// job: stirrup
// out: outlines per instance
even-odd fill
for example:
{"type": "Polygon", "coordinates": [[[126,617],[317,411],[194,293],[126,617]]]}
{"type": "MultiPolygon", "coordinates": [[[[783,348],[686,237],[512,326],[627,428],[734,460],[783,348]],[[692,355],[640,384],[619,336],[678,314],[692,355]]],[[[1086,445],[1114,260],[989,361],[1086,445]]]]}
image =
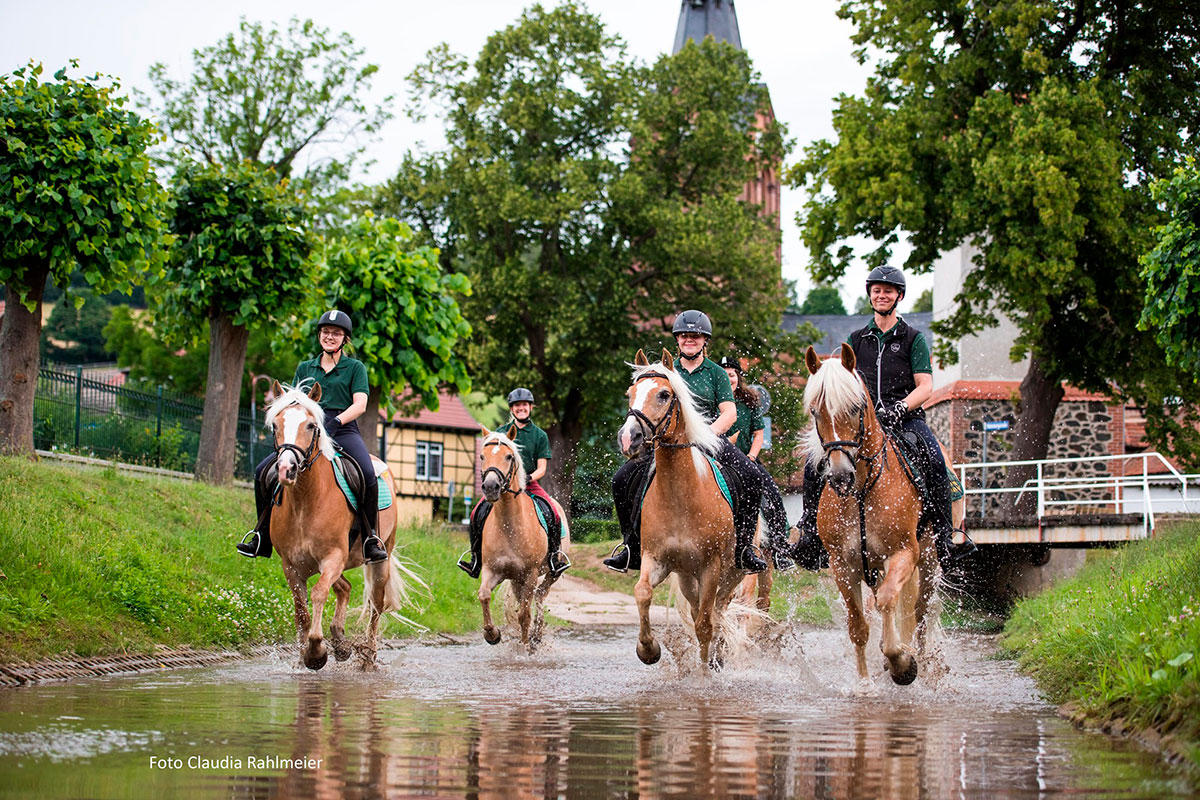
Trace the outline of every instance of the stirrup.
{"type": "Polygon", "coordinates": [[[363,555],[365,564],[373,564],[386,562],[388,559],[387,551],[378,535],[373,534],[364,538],[363,543],[363,555]],[[373,557],[368,555],[368,548],[373,542],[378,549],[376,553],[373,557]],[[382,555],[378,555],[381,551],[382,555]]]}
{"type": "Polygon", "coordinates": [[[236,549],[239,554],[249,558],[253,558],[257,557],[261,544],[261,535],[259,531],[255,530],[249,530],[242,538],[240,542],[236,544],[236,549]]]}
{"type": "Polygon", "coordinates": [[[472,578],[478,579],[481,571],[481,564],[477,563],[474,554],[473,550],[466,550],[460,557],[456,565],[472,578]]]}
{"type": "Polygon", "coordinates": [[[790,546],[785,549],[784,544],[776,544],[771,547],[771,554],[775,569],[780,572],[784,572],[793,569],[797,566],[796,562],[787,554],[786,549],[790,549],[790,546]]]}
{"type": "Polygon", "coordinates": [[[616,546],[608,558],[604,559],[602,563],[609,569],[622,574],[627,573],[631,566],[632,556],[632,552],[626,543],[621,543],[616,546]]]}
{"type": "Polygon", "coordinates": [[[768,565],[759,554],[756,547],[752,544],[748,544],[738,549],[735,555],[735,565],[749,574],[755,574],[760,573],[766,570],[768,565]]]}
{"type": "Polygon", "coordinates": [[[566,553],[560,550],[554,554],[557,558],[560,567],[555,565],[556,559],[552,558],[548,559],[549,565],[549,572],[552,576],[557,577],[571,567],[572,563],[566,553]]]}

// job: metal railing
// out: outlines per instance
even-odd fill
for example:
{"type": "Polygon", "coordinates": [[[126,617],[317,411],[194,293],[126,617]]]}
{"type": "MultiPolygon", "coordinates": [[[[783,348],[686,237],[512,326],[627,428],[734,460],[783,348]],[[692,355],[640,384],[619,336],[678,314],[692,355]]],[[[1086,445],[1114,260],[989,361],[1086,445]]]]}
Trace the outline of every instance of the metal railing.
{"type": "Polygon", "coordinates": [[[1188,492],[1190,483],[1200,484],[1200,475],[1180,473],[1162,454],[1152,451],[1137,454],[1014,461],[994,461],[954,465],[967,496],[980,496],[980,515],[986,515],[988,495],[1017,494],[1016,500],[1029,491],[1036,494],[1038,519],[1048,516],[1052,507],[1111,506],[1116,514],[1129,510],[1130,505],[1141,503],[1143,536],[1149,536],[1155,526],[1154,487],[1165,483],[1171,487],[1178,486],[1178,495],[1161,502],[1181,503],[1183,512],[1191,510],[1188,492]],[[1034,467],[1036,474],[1018,487],[990,486],[986,484],[988,472],[1017,466],[1034,467]],[[1114,474],[1110,467],[1104,475],[1081,476],[1048,476],[1049,471],[1085,464],[1108,464],[1123,462],[1119,473],[1114,474]],[[981,485],[972,487],[967,474],[979,470],[981,485]],[[1140,472],[1130,475],[1124,465],[1130,462],[1140,462],[1140,472]],[[1165,472],[1149,472],[1149,465],[1154,461],[1166,468],[1165,472]],[[1132,500],[1125,496],[1129,489],[1140,490],[1140,498],[1132,500]]]}
{"type": "MultiPolygon", "coordinates": [[[[159,385],[153,393],[116,385],[87,375],[97,374],[90,365],[66,369],[45,366],[40,369],[35,395],[34,442],[36,449],[55,450],[183,471],[193,471],[198,448],[203,402],[196,398],[175,395],[159,385]]],[[[260,418],[257,423],[247,410],[241,410],[238,423],[238,451],[234,473],[240,477],[251,476],[254,465],[251,454],[256,447],[260,456],[273,445],[264,441],[260,418]]]]}

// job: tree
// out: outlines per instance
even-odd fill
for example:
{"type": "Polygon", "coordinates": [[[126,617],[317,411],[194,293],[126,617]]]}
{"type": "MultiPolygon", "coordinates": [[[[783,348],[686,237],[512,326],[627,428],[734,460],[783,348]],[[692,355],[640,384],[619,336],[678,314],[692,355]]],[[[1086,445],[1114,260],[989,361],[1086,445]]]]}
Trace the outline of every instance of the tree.
{"type": "Polygon", "coordinates": [[[174,176],[175,211],[170,228],[177,235],[156,307],[156,320],[195,336],[207,322],[210,345],[205,399],[196,473],[203,480],[218,483],[230,481],[233,474],[239,401],[251,326],[291,321],[296,308],[305,308],[318,291],[315,264],[309,259],[312,243],[304,224],[307,216],[303,201],[285,180],[279,180],[274,171],[246,161],[229,167],[185,165],[174,176]]]}
{"type": "Polygon", "coordinates": [[[856,315],[868,315],[874,313],[869,297],[864,295],[859,297],[856,303],[854,313],[856,315]]]}
{"type": "Polygon", "coordinates": [[[709,308],[726,344],[765,354],[777,334],[785,296],[780,283],[775,226],[737,198],[748,176],[784,150],[779,126],[754,127],[766,96],[744,53],[708,41],[646,67],[626,65],[623,42],[607,33],[598,19],[571,2],[548,11],[535,4],[513,25],[491,36],[473,64],[439,46],[410,79],[418,96],[417,115],[431,102],[445,111],[447,149],[422,158],[408,156],[380,206],[406,220],[439,249],[444,267],[469,274],[474,292],[462,307],[475,332],[469,350],[473,379],[489,395],[528,385],[539,399],[538,416],[550,436],[554,467],[547,481],[559,497],[570,497],[577,446],[587,427],[619,418],[619,400],[629,375],[623,365],[640,346],[669,340],[669,319],[688,306],[709,308]]]}
{"type": "Polygon", "coordinates": [[[912,313],[928,313],[933,311],[933,301],[932,288],[927,288],[916,298],[911,309],[912,313]]]}
{"type": "Polygon", "coordinates": [[[355,355],[366,364],[370,385],[364,438],[371,453],[377,453],[378,437],[371,435],[382,408],[389,416],[406,390],[426,407],[435,410],[439,407],[439,391],[443,386],[460,393],[471,390],[466,365],[456,349],[470,336],[471,328],[462,315],[455,295],[470,295],[470,280],[462,273],[446,273],[439,266],[436,253],[431,247],[413,247],[410,227],[392,218],[377,218],[368,213],[343,233],[331,239],[325,251],[329,307],[348,309],[353,314],[355,355]]]}
{"type": "Polygon", "coordinates": [[[96,291],[128,290],[131,280],[143,273],[161,270],[164,193],[156,180],[146,153],[156,135],[151,123],[126,109],[116,81],[104,85],[100,76],[82,80],[69,77],[65,68],[55,73],[53,82],[42,82],[42,66],[32,64],[0,77],[0,119],[5,122],[0,144],[0,281],[6,285],[7,308],[0,326],[0,452],[33,453],[33,399],[39,365],[38,343],[42,324],[42,293],[48,278],[65,287],[73,270],[79,269],[96,291]]]}
{"type": "Polygon", "coordinates": [[[1172,365],[1194,376],[1200,375],[1200,174],[1193,159],[1178,167],[1170,178],[1161,179],[1151,187],[1153,200],[1164,205],[1169,220],[1154,231],[1155,241],[1154,248],[1141,259],[1143,279],[1146,283],[1146,305],[1139,323],[1140,330],[1152,330],[1172,365]]]}
{"type": "Polygon", "coordinates": [[[815,286],[809,292],[804,302],[799,309],[799,314],[812,315],[818,314],[835,315],[846,315],[846,310],[837,287],[831,286],[815,286]]]}
{"type": "MultiPolygon", "coordinates": [[[[941,252],[969,243],[978,254],[956,300],[957,311],[935,324],[940,359],[953,364],[958,339],[996,324],[999,315],[1010,317],[1020,329],[1011,357],[1031,356],[1014,433],[1013,460],[1044,458],[1063,381],[1144,408],[1150,434],[1163,416],[1163,397],[1194,395],[1164,369],[1151,337],[1136,331],[1144,294],[1136,263],[1157,215],[1147,185],[1194,145],[1200,109],[1193,101],[1200,70],[1197,11],[1190,3],[1129,4],[1106,0],[1017,0],[1001,4],[965,5],[954,0],[869,2],[856,0],[843,3],[839,14],[855,23],[854,43],[880,60],[863,96],[841,96],[834,118],[838,142],[816,141],[790,175],[793,184],[811,187],[801,222],[816,279],[835,280],[845,274],[854,253],[838,243],[860,235],[877,244],[865,257],[868,267],[888,262],[893,245],[905,236],[913,248],[904,269],[925,273],[941,252]]],[[[1029,476],[1017,468],[1007,471],[1010,484],[1019,485],[1029,476]]]]}
{"type": "Polygon", "coordinates": [[[319,198],[333,194],[348,177],[367,144],[358,135],[373,136],[390,117],[391,95],[371,106],[360,99],[370,88],[377,65],[361,63],[363,52],[348,34],[333,35],[310,20],[290,19],[286,32],[242,19],[238,28],[219,43],[193,52],[193,74],[187,84],[170,78],[165,64],[157,63],[151,68],[150,79],[161,100],[152,107],[177,148],[177,158],[202,160],[209,165],[233,165],[245,160],[273,169],[280,178],[291,178],[319,198]],[[331,142],[337,147],[299,163],[300,156],[331,142]]]}
{"type": "Polygon", "coordinates": [[[62,364],[82,364],[106,360],[112,354],[106,348],[103,330],[113,313],[104,299],[89,291],[84,290],[77,297],[82,302],[78,305],[69,298],[55,306],[43,330],[39,350],[40,358],[62,364]]]}

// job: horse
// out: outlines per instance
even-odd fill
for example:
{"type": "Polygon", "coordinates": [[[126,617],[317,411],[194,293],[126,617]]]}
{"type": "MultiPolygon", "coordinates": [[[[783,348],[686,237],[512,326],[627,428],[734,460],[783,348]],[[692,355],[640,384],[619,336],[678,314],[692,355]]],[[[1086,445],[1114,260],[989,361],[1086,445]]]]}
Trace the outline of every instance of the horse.
{"type": "Polygon", "coordinates": [[[626,420],[619,432],[619,445],[626,457],[638,457],[648,447],[653,455],[653,471],[641,508],[641,571],[634,590],[640,621],[637,655],[644,664],[655,664],[662,652],[650,629],[649,612],[654,588],[674,573],[688,607],[698,642],[701,665],[719,666],[720,658],[712,646],[724,612],[744,573],[735,566],[734,514],[723,496],[707,457],[718,453],[721,441],[698,412],[686,383],[673,367],[673,358],[664,350],[660,364],[651,365],[641,349],[635,359],[626,420]]]}
{"type": "MultiPolygon", "coordinates": [[[[279,556],[292,594],[302,663],[311,670],[320,670],[327,662],[328,654],[323,637],[323,612],[331,588],[337,598],[329,636],[336,661],[346,661],[354,651],[345,636],[345,621],[351,585],[343,573],[363,565],[361,547],[351,547],[348,535],[355,518],[336,480],[333,465],[335,454],[333,441],[324,429],[324,412],[318,403],[322,387],[315,383],[306,391],[301,387],[282,387],[277,380],[271,388],[276,399],[267,409],[266,425],[274,430],[280,491],[278,506],[272,510],[271,541],[279,556]],[[318,573],[319,577],[306,598],[307,579],[318,573]]],[[[399,610],[408,591],[392,558],[387,561],[365,566],[364,603],[371,609],[367,641],[361,653],[363,671],[374,670],[381,614],[399,610]]],[[[390,556],[394,548],[397,516],[395,503],[378,513],[378,534],[390,556]]],[[[364,469],[374,468],[380,480],[379,492],[395,493],[392,478],[383,461],[374,458],[364,469]]]]}
{"type": "Polygon", "coordinates": [[[813,422],[807,438],[808,458],[828,461],[829,478],[819,500],[817,530],[830,556],[830,567],[846,606],[849,637],[855,646],[859,678],[868,680],[865,651],[870,627],[864,615],[862,581],[870,581],[882,620],[881,646],[892,681],[900,685],[910,685],[918,675],[918,656],[924,649],[927,605],[932,596],[938,569],[931,524],[918,532],[923,506],[920,494],[908,478],[895,442],[886,434],[877,419],[866,386],[855,372],[856,360],[852,349],[843,343],[839,358],[831,358],[822,363],[811,346],[804,357],[810,374],[803,398],[813,422]],[[882,583],[875,588],[875,577],[883,569],[882,583]]]}
{"type": "MultiPolygon", "coordinates": [[[[482,489],[484,496],[493,506],[482,531],[480,586],[478,596],[482,611],[485,641],[494,646],[501,641],[501,632],[493,623],[490,607],[492,593],[505,579],[511,583],[518,606],[518,617],[522,644],[532,653],[540,639],[544,623],[543,600],[558,576],[549,571],[547,534],[539,520],[533,497],[525,491],[527,477],[517,444],[502,432],[484,430],[484,438],[481,445],[482,489]]],[[[557,501],[551,500],[561,520],[564,544],[570,539],[567,519],[557,501]]]]}

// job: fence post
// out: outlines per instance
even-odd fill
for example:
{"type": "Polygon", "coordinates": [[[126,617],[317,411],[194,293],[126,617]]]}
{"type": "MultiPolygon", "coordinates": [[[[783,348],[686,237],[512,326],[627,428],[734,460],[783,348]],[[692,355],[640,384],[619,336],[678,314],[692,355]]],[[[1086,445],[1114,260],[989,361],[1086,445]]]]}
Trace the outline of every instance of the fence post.
{"type": "Polygon", "coordinates": [[[155,467],[161,467],[161,432],[164,401],[163,394],[163,385],[160,383],[157,388],[156,430],[156,458],[155,467]]]}
{"type": "Polygon", "coordinates": [[[74,447],[77,451],[80,446],[81,428],[82,372],[82,366],[76,366],[75,420],[74,431],[74,447]]]}

